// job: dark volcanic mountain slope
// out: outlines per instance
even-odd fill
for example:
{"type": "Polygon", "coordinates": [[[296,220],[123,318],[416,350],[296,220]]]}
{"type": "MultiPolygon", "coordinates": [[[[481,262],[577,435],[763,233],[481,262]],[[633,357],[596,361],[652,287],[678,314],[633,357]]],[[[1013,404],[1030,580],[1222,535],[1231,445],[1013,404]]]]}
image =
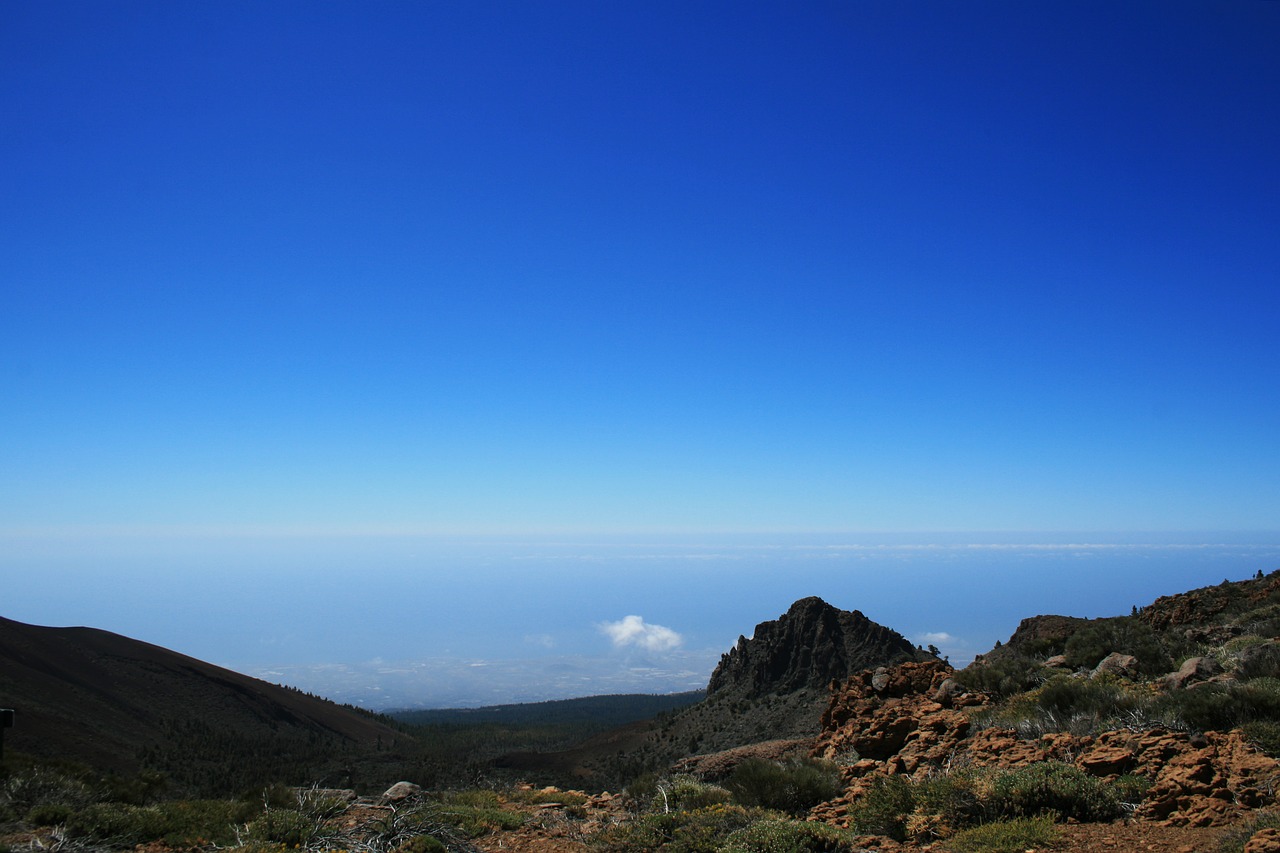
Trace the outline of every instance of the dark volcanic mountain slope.
{"type": "Polygon", "coordinates": [[[781,618],[758,624],[751,639],[740,638],[735,647],[724,655],[710,680],[706,700],[657,722],[647,741],[625,755],[626,767],[615,769],[600,761],[596,765],[625,777],[641,770],[665,770],[671,763],[692,755],[705,755],[765,742],[793,741],[798,754],[805,754],[820,730],[820,718],[829,701],[831,683],[865,670],[910,661],[934,660],[897,633],[854,611],[843,611],[814,596],[795,602],[781,618]]]}
{"type": "Polygon", "coordinates": [[[103,768],[129,771],[181,743],[205,752],[232,752],[242,744],[246,749],[279,742],[281,754],[296,744],[323,744],[330,748],[371,748],[409,739],[370,716],[331,702],[245,676],[159,647],[98,629],[40,627],[0,618],[0,706],[17,710],[15,726],[5,732],[5,747],[30,754],[70,758],[103,768]]]}
{"type": "Polygon", "coordinates": [[[780,619],[759,624],[751,639],[740,637],[736,647],[723,656],[709,682],[708,696],[731,692],[746,699],[805,690],[826,691],[829,684],[862,670],[907,661],[926,660],[932,657],[919,650],[897,632],[871,621],[860,612],[839,610],[816,596],[796,601],[780,619]]]}

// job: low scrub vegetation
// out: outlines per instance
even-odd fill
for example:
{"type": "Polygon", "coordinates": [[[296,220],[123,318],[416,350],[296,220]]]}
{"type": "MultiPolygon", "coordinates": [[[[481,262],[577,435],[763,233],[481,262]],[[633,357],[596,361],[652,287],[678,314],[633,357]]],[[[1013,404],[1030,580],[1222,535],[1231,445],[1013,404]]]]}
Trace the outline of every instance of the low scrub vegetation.
{"type": "Polygon", "coordinates": [[[609,853],[769,853],[852,853],[863,848],[856,845],[854,834],[828,826],[789,818],[777,812],[732,804],[719,804],[691,810],[642,815],[627,823],[613,827],[593,837],[591,843],[595,849],[609,853]]]}
{"type": "Polygon", "coordinates": [[[1061,833],[1058,827],[1048,815],[995,821],[960,831],[947,842],[947,849],[956,853],[1020,853],[1024,851],[1041,849],[1055,842],[1061,833]]]}
{"type": "Polygon", "coordinates": [[[1138,785],[1108,785],[1073,766],[1057,762],[1044,762],[1017,769],[984,768],[959,770],[920,780],[899,776],[877,776],[849,812],[854,828],[859,832],[924,843],[953,836],[959,832],[985,823],[1035,817],[1063,821],[1108,821],[1123,814],[1126,794],[1138,794],[1138,785]]]}
{"type": "Polygon", "coordinates": [[[739,804],[780,811],[795,816],[803,815],[814,806],[837,796],[844,789],[838,768],[829,763],[811,760],[782,763],[760,759],[749,759],[736,766],[723,785],[739,804]]]}
{"type": "Polygon", "coordinates": [[[1056,731],[1083,736],[1116,729],[1146,729],[1159,726],[1178,731],[1228,731],[1239,727],[1253,744],[1271,756],[1280,755],[1280,679],[1268,676],[1228,682],[1199,684],[1189,689],[1159,691],[1150,683],[1136,683],[1108,676],[1087,679],[1058,673],[1031,690],[1006,697],[1002,703],[975,714],[974,721],[978,727],[997,726],[1017,729],[1023,737],[1032,738],[1056,731]]]}

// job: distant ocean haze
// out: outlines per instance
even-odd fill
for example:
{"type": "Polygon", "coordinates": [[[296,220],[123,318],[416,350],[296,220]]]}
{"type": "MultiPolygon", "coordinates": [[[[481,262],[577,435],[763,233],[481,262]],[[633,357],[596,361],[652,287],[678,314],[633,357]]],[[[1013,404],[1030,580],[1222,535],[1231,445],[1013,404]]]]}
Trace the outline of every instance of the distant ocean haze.
{"type": "Polygon", "coordinates": [[[105,540],[80,544],[98,555],[91,570],[65,543],[43,549],[28,542],[21,551],[23,572],[9,570],[16,558],[0,557],[8,579],[6,616],[38,625],[92,625],[332,698],[369,707],[460,707],[622,692],[676,692],[703,687],[720,656],[761,622],[779,617],[797,599],[816,594],[841,609],[855,610],[925,646],[933,643],[958,666],[1011,636],[1021,618],[1048,613],[1091,617],[1121,615],[1164,595],[1280,569],[1280,536],[1207,533],[1194,536],[1080,534],[683,536],[446,538],[434,537],[214,537],[203,540],[105,540]]]}

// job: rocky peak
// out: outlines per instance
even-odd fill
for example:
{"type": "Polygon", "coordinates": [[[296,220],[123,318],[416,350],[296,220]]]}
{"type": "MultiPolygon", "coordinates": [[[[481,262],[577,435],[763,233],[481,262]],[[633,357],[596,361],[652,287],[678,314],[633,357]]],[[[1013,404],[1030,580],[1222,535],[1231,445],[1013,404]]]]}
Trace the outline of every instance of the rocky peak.
{"type": "Polygon", "coordinates": [[[871,621],[859,611],[841,611],[816,596],[796,601],[780,619],[760,623],[751,638],[740,637],[735,647],[723,656],[708,685],[708,697],[723,693],[735,693],[747,698],[806,690],[826,691],[830,684],[862,670],[901,662],[933,659],[895,631],[871,621]]]}

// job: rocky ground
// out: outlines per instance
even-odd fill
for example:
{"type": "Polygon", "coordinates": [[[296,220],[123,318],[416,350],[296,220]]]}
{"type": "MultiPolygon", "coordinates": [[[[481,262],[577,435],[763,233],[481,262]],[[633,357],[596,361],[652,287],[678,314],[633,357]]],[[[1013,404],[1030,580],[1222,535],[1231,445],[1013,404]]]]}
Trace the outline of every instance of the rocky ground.
{"type": "Polygon", "coordinates": [[[965,693],[945,665],[931,661],[869,671],[849,679],[833,698],[814,754],[831,759],[853,751],[862,758],[848,769],[851,785],[843,797],[818,809],[816,816],[839,826],[862,790],[860,782],[881,774],[917,774],[936,767],[965,765],[1016,768],[1043,761],[1066,762],[1108,782],[1130,773],[1147,778],[1152,784],[1134,815],[1139,823],[1181,827],[1219,827],[1240,824],[1255,810],[1275,806],[1280,763],[1249,746],[1239,732],[1193,734],[1157,728],[1109,731],[1081,737],[1060,731],[1029,740],[1010,729],[991,728],[971,732],[970,717],[960,710],[986,701],[983,697],[965,693]]]}

